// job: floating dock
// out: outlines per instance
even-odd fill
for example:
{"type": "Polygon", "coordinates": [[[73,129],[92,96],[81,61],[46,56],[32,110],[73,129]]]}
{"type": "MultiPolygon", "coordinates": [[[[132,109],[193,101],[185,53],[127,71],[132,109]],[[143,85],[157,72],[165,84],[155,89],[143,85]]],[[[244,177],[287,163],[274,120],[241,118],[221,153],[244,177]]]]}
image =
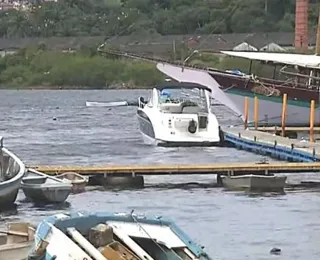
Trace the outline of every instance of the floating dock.
{"type": "Polygon", "coordinates": [[[320,171],[320,163],[315,162],[303,163],[277,163],[229,163],[219,164],[197,165],[149,165],[127,166],[71,166],[38,166],[30,167],[47,174],[58,174],[64,172],[76,172],[81,174],[94,176],[95,175],[105,176],[112,175],[124,176],[145,175],[145,176],[152,175],[160,175],[203,174],[243,174],[254,173],[252,174],[267,173],[281,173],[308,172],[320,171]]]}
{"type": "Polygon", "coordinates": [[[291,139],[261,131],[241,128],[234,128],[230,127],[230,128],[223,129],[225,135],[225,140],[228,144],[240,149],[246,150],[252,152],[259,154],[265,155],[281,160],[292,162],[316,162],[320,161],[320,147],[319,143],[310,142],[304,140],[302,141],[298,139],[291,139]]]}

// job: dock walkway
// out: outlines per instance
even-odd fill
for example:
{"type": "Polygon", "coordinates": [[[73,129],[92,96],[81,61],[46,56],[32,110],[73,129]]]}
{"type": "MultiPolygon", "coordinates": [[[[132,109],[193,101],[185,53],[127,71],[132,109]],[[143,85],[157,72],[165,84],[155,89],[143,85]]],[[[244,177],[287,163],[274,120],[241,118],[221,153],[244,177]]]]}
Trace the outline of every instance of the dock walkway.
{"type": "Polygon", "coordinates": [[[308,141],[296,139],[290,139],[286,137],[279,136],[261,131],[230,127],[223,130],[225,134],[225,141],[240,149],[242,149],[253,152],[266,155],[282,160],[296,162],[311,162],[320,161],[320,143],[312,143],[308,141]]]}
{"type": "Polygon", "coordinates": [[[139,175],[174,175],[197,174],[226,174],[228,173],[237,175],[238,174],[246,174],[250,173],[254,174],[263,173],[280,173],[309,172],[320,171],[320,162],[299,163],[277,162],[275,163],[231,163],[209,164],[203,165],[199,164],[167,165],[116,165],[94,166],[30,166],[30,167],[47,174],[58,174],[64,172],[76,172],[85,175],[101,175],[99,176],[108,175],[128,176],[139,175]]]}

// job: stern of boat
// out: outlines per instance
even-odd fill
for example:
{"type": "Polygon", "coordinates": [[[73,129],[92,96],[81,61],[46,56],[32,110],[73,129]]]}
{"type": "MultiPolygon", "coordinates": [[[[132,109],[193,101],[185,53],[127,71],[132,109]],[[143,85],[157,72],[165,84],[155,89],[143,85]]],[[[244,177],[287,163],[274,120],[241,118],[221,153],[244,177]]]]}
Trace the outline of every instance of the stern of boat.
{"type": "Polygon", "coordinates": [[[175,145],[184,145],[188,146],[197,145],[210,146],[219,144],[222,138],[221,134],[221,130],[215,115],[211,114],[166,114],[161,121],[160,125],[155,133],[156,133],[156,138],[159,143],[158,145],[166,146],[175,145]]]}

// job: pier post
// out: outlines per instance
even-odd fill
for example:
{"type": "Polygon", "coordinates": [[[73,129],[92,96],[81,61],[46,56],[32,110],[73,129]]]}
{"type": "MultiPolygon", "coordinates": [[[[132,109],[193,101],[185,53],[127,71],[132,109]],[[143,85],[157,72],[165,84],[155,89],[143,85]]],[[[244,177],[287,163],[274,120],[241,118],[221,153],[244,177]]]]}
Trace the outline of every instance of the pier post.
{"type": "Polygon", "coordinates": [[[287,95],[286,92],[283,96],[282,114],[282,124],[281,122],[282,128],[282,135],[284,138],[285,134],[285,130],[286,118],[287,102],[287,95]]]}
{"type": "Polygon", "coordinates": [[[315,101],[313,100],[311,100],[310,113],[310,142],[314,142],[314,123],[315,107],[315,101]]]}
{"type": "Polygon", "coordinates": [[[254,98],[254,122],[255,130],[259,129],[258,128],[258,99],[256,95],[254,98]]]}
{"type": "Polygon", "coordinates": [[[247,129],[248,118],[249,106],[249,98],[247,97],[245,97],[244,113],[244,129],[247,129]]]}

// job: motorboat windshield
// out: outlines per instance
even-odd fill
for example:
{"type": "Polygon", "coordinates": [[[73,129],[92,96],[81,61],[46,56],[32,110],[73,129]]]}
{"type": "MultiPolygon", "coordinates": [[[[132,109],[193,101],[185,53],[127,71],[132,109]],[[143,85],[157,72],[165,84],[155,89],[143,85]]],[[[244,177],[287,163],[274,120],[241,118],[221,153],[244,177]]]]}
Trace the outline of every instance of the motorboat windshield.
{"type": "Polygon", "coordinates": [[[189,111],[193,110],[195,112],[208,112],[208,100],[206,90],[201,88],[180,88],[165,88],[158,91],[159,97],[159,106],[170,106],[175,104],[179,106],[183,105],[185,107],[194,107],[194,109],[189,109],[189,111]]]}

